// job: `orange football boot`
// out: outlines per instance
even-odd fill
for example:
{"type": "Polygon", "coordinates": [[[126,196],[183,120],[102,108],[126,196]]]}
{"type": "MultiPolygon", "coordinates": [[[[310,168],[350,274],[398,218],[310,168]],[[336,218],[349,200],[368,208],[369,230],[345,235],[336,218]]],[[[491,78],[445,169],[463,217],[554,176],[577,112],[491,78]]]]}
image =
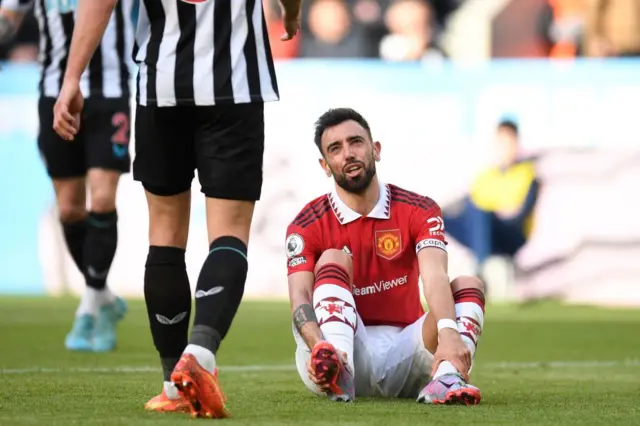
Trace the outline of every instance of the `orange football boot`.
{"type": "Polygon", "coordinates": [[[181,396],[176,399],[170,399],[167,395],[164,388],[160,395],[158,395],[149,400],[145,405],[145,410],[149,411],[160,412],[171,412],[188,413],[190,409],[189,403],[181,396]]]}
{"type": "Polygon", "coordinates": [[[226,397],[219,386],[217,375],[217,370],[212,374],[201,366],[192,354],[183,354],[176,366],[171,376],[171,380],[177,388],[180,394],[188,403],[192,417],[213,418],[223,418],[230,417],[231,414],[225,405],[226,401],[226,397]]]}

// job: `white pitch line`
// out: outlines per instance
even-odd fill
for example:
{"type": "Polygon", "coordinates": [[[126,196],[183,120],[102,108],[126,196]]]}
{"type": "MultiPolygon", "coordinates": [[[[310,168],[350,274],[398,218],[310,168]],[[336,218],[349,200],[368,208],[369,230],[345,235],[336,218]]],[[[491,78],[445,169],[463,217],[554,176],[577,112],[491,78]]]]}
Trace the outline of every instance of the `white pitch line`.
{"type": "MultiPolygon", "coordinates": [[[[502,362],[480,363],[475,368],[479,370],[486,368],[493,369],[516,370],[549,369],[576,368],[593,368],[591,369],[618,367],[640,367],[640,360],[626,360],[624,361],[549,361],[527,362],[502,362]]],[[[159,372],[161,368],[150,366],[118,366],[116,367],[40,368],[38,367],[9,369],[0,369],[0,375],[12,375],[42,373],[47,374],[54,374],[69,373],[73,374],[90,373],[115,374],[130,373],[154,373],[159,372]]],[[[243,366],[223,366],[219,368],[223,372],[243,373],[256,372],[296,371],[295,365],[247,365],[243,366]]]]}

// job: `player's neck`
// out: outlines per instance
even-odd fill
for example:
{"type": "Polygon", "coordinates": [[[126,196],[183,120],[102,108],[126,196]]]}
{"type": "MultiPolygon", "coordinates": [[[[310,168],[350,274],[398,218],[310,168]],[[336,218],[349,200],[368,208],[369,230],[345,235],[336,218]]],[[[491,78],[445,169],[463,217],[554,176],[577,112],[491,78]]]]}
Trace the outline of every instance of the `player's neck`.
{"type": "Polygon", "coordinates": [[[367,216],[374,208],[378,201],[380,193],[379,182],[377,176],[374,176],[368,188],[361,194],[355,194],[347,191],[336,185],[337,194],[345,205],[355,212],[363,216],[367,216]]]}

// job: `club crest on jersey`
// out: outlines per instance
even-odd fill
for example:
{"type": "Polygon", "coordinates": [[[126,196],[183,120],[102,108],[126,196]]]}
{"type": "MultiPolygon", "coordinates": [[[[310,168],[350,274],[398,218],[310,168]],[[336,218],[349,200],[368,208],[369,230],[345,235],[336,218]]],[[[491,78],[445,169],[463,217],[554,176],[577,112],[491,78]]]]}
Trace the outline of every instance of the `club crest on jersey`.
{"type": "Polygon", "coordinates": [[[401,233],[399,229],[392,230],[376,231],[375,235],[376,253],[380,256],[388,260],[391,260],[401,253],[402,249],[401,233]]]}

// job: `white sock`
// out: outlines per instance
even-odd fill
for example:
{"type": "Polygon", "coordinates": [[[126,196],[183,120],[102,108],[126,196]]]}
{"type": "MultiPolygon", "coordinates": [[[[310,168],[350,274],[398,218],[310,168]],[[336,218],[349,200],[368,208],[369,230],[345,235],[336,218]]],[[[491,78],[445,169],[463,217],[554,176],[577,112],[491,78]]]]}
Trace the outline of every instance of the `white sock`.
{"type": "Polygon", "coordinates": [[[459,372],[450,361],[442,361],[439,365],[433,377],[433,379],[435,379],[441,376],[446,374],[450,374],[454,373],[458,374],[459,372]]]}
{"type": "Polygon", "coordinates": [[[480,337],[482,333],[484,318],[483,306],[481,306],[477,303],[467,301],[455,304],[456,318],[458,330],[461,335],[463,341],[471,351],[472,359],[472,365],[469,371],[470,374],[480,337]]]}
{"type": "Polygon", "coordinates": [[[116,297],[111,291],[107,285],[103,290],[99,292],[100,294],[100,303],[101,307],[103,305],[115,303],[116,297]]]}
{"type": "Polygon", "coordinates": [[[163,381],[163,388],[166,395],[169,399],[178,399],[179,395],[178,391],[176,387],[173,383],[169,381],[165,381],[164,383],[163,381]]]}
{"type": "Polygon", "coordinates": [[[86,314],[94,316],[97,315],[98,310],[101,305],[101,292],[95,289],[90,287],[86,287],[84,293],[83,293],[78,307],[76,312],[76,316],[80,316],[86,314]]]}
{"type": "MultiPolygon", "coordinates": [[[[463,341],[471,351],[473,361],[483,326],[484,318],[483,308],[476,303],[470,302],[462,302],[455,305],[457,327],[463,341]]],[[[434,375],[434,379],[445,374],[455,373],[459,373],[457,369],[448,361],[441,362],[434,375]]],[[[470,373],[473,365],[471,367],[467,373],[470,373]]]]}
{"type": "Polygon", "coordinates": [[[216,366],[216,362],[215,355],[209,350],[201,346],[196,345],[192,344],[188,344],[184,351],[184,353],[192,354],[200,365],[201,366],[213,374],[215,370],[216,366]]]}
{"type": "MultiPolygon", "coordinates": [[[[320,328],[325,339],[337,349],[347,354],[347,362],[352,372],[354,372],[354,360],[353,353],[355,329],[357,322],[357,317],[355,307],[355,302],[352,293],[345,288],[345,284],[320,283],[316,288],[313,294],[313,303],[314,309],[320,328]]],[[[322,275],[319,271],[318,276],[322,275]]]]}

